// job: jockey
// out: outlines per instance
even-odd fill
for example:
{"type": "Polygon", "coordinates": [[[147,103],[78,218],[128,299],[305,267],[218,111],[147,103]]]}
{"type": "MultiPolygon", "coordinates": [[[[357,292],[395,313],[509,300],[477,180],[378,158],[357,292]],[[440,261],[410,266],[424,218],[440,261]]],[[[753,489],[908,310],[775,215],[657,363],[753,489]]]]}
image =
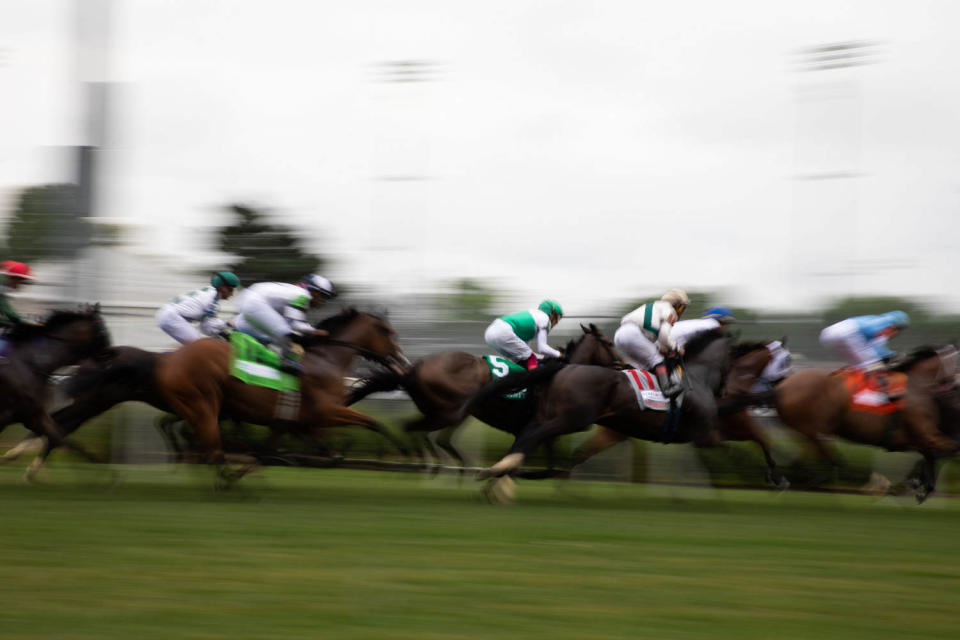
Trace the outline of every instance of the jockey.
{"type": "Polygon", "coordinates": [[[487,344],[501,354],[524,366],[529,370],[537,367],[538,357],[527,343],[535,337],[537,341],[536,351],[555,358],[561,357],[562,353],[546,344],[547,333],[554,327],[563,315],[563,310],[557,302],[548,299],[541,302],[537,308],[506,315],[496,319],[487,327],[484,337],[487,344]]]}
{"type": "Polygon", "coordinates": [[[156,321],[161,329],[180,343],[186,344],[207,336],[215,337],[223,334],[227,329],[227,323],[217,317],[219,302],[230,298],[240,284],[239,278],[231,271],[218,271],[211,276],[210,285],[175,298],[160,308],[156,315],[156,321]],[[199,330],[190,324],[199,321],[199,330]]]}
{"type": "Polygon", "coordinates": [[[680,393],[681,387],[670,381],[663,354],[677,351],[677,345],[672,336],[672,328],[689,304],[689,297],[682,289],[670,289],[657,301],[646,303],[624,316],[619,327],[614,336],[615,347],[621,352],[632,365],[647,370],[653,370],[656,375],[663,394],[668,397],[674,397],[680,393]]]}
{"type": "Polygon", "coordinates": [[[676,321],[670,332],[670,336],[679,348],[684,348],[687,342],[697,334],[722,328],[728,324],[735,322],[735,317],[729,308],[721,306],[709,308],[700,318],[676,321]]]}
{"type": "Polygon", "coordinates": [[[17,290],[21,285],[31,283],[34,279],[30,267],[24,263],[8,260],[0,264],[0,275],[4,276],[3,282],[0,286],[0,327],[7,328],[26,322],[13,308],[7,296],[11,292],[17,290]]]}
{"type": "Polygon", "coordinates": [[[822,330],[819,337],[821,344],[839,354],[848,364],[868,372],[877,372],[887,370],[883,362],[895,354],[886,345],[887,341],[909,326],[909,318],[905,312],[897,310],[882,314],[852,317],[829,326],[822,330]]]}
{"type": "Polygon", "coordinates": [[[317,274],[304,275],[297,284],[274,282],[261,282],[248,287],[239,302],[236,323],[237,329],[265,344],[274,343],[280,350],[282,359],[281,370],[298,375],[304,371],[298,355],[294,352],[291,337],[295,335],[327,335],[327,331],[317,330],[306,321],[307,310],[319,306],[336,295],[336,291],[329,280],[317,274]]]}

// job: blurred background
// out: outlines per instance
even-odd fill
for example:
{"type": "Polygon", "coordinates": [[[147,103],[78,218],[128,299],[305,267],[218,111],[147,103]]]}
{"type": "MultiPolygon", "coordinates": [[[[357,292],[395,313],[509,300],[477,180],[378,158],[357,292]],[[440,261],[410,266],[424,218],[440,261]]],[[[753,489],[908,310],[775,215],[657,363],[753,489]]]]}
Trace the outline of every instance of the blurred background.
{"type": "Polygon", "coordinates": [[[736,308],[743,338],[788,338],[798,363],[820,364],[828,357],[815,341],[820,328],[844,316],[903,308],[915,322],[899,347],[956,340],[960,297],[952,285],[960,199],[960,88],[952,80],[960,69],[960,43],[952,33],[960,7],[944,2],[808,2],[792,11],[777,3],[693,1],[656,5],[626,2],[382,2],[7,0],[0,10],[0,258],[29,262],[38,284],[14,295],[17,309],[40,316],[54,305],[101,301],[116,343],[160,350],[174,346],[152,320],[164,301],[205,284],[212,269],[233,268],[244,281],[289,280],[314,269],[334,280],[345,303],[388,310],[411,358],[451,348],[484,353],[483,328],[498,314],[535,306],[545,296],[558,300],[568,314],[554,332],[556,343],[579,333],[579,322],[597,322],[611,336],[622,314],[670,286],[695,292],[688,318],[718,302],[736,308]]]}

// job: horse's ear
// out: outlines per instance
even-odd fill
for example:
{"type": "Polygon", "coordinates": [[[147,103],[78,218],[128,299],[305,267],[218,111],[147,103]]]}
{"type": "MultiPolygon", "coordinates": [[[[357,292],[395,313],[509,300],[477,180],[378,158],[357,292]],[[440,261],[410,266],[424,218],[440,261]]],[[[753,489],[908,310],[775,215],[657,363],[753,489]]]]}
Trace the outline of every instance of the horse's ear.
{"type": "Polygon", "coordinates": [[[781,339],[780,341],[782,346],[786,347],[787,343],[787,337],[785,334],[781,339]]]}
{"type": "Polygon", "coordinates": [[[586,333],[590,333],[590,332],[587,327],[586,327],[581,323],[580,322],[580,326],[583,332],[586,333]]]}
{"type": "Polygon", "coordinates": [[[94,304],[92,308],[92,313],[96,314],[100,314],[101,310],[101,305],[99,301],[95,303],[94,304]]]}
{"type": "Polygon", "coordinates": [[[599,329],[597,325],[594,323],[590,323],[589,325],[591,332],[595,335],[599,334],[599,329]]]}

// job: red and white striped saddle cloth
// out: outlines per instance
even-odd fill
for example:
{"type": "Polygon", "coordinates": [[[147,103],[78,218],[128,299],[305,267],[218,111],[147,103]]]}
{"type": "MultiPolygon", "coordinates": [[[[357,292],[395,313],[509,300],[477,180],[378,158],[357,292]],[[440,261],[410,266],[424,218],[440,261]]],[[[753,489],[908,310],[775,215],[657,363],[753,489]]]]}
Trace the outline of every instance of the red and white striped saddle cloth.
{"type": "MultiPolygon", "coordinates": [[[[636,395],[638,404],[642,409],[660,411],[667,411],[670,406],[670,400],[663,395],[658,384],[656,377],[646,370],[638,369],[629,369],[623,371],[636,395]]],[[[681,404],[682,394],[676,398],[677,407],[681,404]]],[[[670,374],[676,377],[679,372],[675,371],[670,374]]]]}

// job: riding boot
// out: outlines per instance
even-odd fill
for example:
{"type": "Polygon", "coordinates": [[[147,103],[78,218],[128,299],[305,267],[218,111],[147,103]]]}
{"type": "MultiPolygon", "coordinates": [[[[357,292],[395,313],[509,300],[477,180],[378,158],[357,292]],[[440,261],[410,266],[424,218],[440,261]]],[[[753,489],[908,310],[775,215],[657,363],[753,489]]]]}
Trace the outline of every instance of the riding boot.
{"type": "Polygon", "coordinates": [[[536,354],[531,354],[524,363],[524,365],[527,370],[531,370],[537,368],[539,362],[537,358],[536,354]]]}
{"type": "Polygon", "coordinates": [[[682,389],[680,385],[674,384],[670,377],[665,364],[661,363],[656,365],[654,370],[663,395],[668,398],[673,398],[680,394],[682,389]]]}
{"type": "Polygon", "coordinates": [[[298,376],[302,374],[304,370],[301,361],[300,363],[301,355],[300,350],[288,338],[283,344],[281,355],[281,362],[279,368],[283,372],[298,376]]]}

